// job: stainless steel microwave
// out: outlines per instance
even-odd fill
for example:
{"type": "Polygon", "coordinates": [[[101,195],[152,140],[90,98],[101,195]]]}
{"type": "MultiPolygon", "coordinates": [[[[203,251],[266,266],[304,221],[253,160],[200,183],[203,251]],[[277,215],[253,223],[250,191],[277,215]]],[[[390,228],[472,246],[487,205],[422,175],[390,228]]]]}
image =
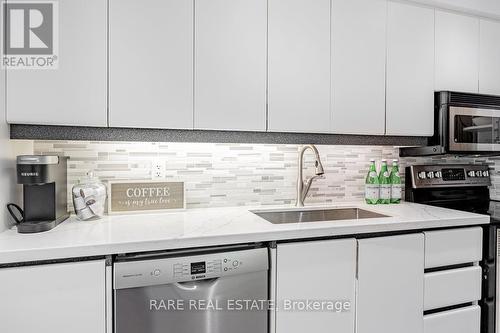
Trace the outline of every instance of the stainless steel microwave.
{"type": "Polygon", "coordinates": [[[485,95],[451,92],[435,92],[435,106],[434,135],[429,140],[428,146],[421,147],[400,148],[400,156],[424,156],[448,154],[500,155],[500,96],[485,95]]]}

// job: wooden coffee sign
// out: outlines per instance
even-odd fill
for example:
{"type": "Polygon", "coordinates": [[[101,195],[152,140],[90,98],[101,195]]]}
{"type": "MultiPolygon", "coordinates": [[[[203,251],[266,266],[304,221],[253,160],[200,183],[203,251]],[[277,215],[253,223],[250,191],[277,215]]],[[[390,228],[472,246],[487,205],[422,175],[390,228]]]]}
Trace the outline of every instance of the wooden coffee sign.
{"type": "Polygon", "coordinates": [[[179,209],[185,208],[184,182],[168,182],[146,181],[109,181],[109,201],[108,214],[120,213],[141,212],[157,211],[179,209]]]}

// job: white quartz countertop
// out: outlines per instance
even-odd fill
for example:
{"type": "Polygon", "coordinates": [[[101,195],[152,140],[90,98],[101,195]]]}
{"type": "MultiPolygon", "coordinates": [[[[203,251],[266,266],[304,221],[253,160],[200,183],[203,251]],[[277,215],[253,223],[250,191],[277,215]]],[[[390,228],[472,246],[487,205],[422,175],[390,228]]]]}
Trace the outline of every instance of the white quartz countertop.
{"type": "Polygon", "coordinates": [[[360,202],[335,205],[306,207],[305,209],[357,207],[390,216],[380,218],[284,224],[272,224],[252,213],[251,210],[295,209],[289,206],[193,209],[168,213],[131,215],[109,216],[97,221],[79,221],[72,217],[51,231],[35,234],[19,234],[14,227],[0,234],[0,264],[125,253],[152,251],[258,242],[360,234],[476,225],[489,223],[489,216],[458,211],[410,203],[402,203],[398,205],[382,205],[370,206],[360,202]]]}

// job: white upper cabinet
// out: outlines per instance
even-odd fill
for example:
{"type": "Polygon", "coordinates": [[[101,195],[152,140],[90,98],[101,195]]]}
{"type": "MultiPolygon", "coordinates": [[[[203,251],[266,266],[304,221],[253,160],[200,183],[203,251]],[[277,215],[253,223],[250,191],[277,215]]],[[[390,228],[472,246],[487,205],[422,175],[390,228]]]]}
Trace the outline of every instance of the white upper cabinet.
{"type": "Polygon", "coordinates": [[[480,58],[479,65],[479,93],[488,94],[500,95],[500,22],[498,22],[482,19],[480,22],[480,49],[479,54],[480,58]]]}
{"type": "Polygon", "coordinates": [[[436,71],[435,90],[440,91],[445,90],[474,93],[478,93],[479,67],[479,19],[474,17],[436,10],[436,30],[435,34],[436,60],[436,71]]]}
{"type": "Polygon", "coordinates": [[[195,89],[194,128],[201,129],[266,131],[266,85],[267,19],[267,0],[195,0],[195,89]]]}
{"type": "Polygon", "coordinates": [[[111,127],[176,128],[193,129],[193,0],[110,0],[109,27],[110,66],[109,81],[109,119],[111,127]]]}
{"type": "Polygon", "coordinates": [[[356,316],[357,320],[356,333],[423,333],[424,289],[424,238],[423,234],[407,235],[366,239],[358,240],[358,280],[356,316]]]}
{"type": "Polygon", "coordinates": [[[333,133],[358,134],[376,134],[383,135],[385,131],[385,89],[386,35],[387,2],[383,0],[332,0],[332,114],[333,133]]]}
{"type": "Polygon", "coordinates": [[[269,0],[269,65],[269,96],[268,125],[270,131],[325,133],[330,131],[330,24],[330,0],[269,0]]]}
{"type": "Polygon", "coordinates": [[[386,135],[405,135],[428,136],[433,134],[434,124],[434,10],[427,8],[395,2],[388,2],[388,41],[387,50],[386,135]]]}
{"type": "Polygon", "coordinates": [[[279,308],[276,314],[276,333],[354,333],[355,319],[355,300],[356,264],[356,239],[345,239],[341,240],[329,240],[282,244],[277,245],[277,257],[276,304],[279,308]],[[317,300],[349,302],[350,310],[337,313],[329,311],[297,311],[285,310],[285,301],[300,301],[317,300]]]}
{"type": "Polygon", "coordinates": [[[98,0],[73,0],[69,1],[57,1],[59,17],[56,27],[58,34],[58,46],[59,52],[57,69],[23,69],[7,71],[7,86],[6,101],[7,121],[11,123],[61,125],[107,126],[107,50],[107,6],[106,1],[98,0]]]}
{"type": "Polygon", "coordinates": [[[496,0],[410,0],[413,2],[418,2],[427,5],[450,9],[459,11],[468,12],[482,16],[486,15],[500,17],[500,1],[496,0]]]}
{"type": "MultiPolygon", "coordinates": [[[[493,0],[480,0],[477,11],[469,10],[470,15],[444,9],[455,5],[453,0],[390,1],[386,0],[70,0],[57,2],[58,69],[6,69],[5,105],[7,122],[13,124],[214,130],[416,136],[432,136],[434,124],[434,92],[443,90],[500,95],[500,21],[478,17],[489,8],[500,8],[493,0]]],[[[457,0],[457,6],[463,10],[476,5],[474,0],[457,0]]],[[[13,40],[19,45],[24,35],[13,40]]]]}

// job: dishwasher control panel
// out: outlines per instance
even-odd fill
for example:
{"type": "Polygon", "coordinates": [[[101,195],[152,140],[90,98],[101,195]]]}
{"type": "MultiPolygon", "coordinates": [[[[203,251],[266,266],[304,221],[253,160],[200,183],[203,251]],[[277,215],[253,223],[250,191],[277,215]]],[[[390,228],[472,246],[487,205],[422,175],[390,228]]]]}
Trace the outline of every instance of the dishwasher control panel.
{"type": "Polygon", "coordinates": [[[211,276],[215,274],[221,274],[224,272],[229,272],[234,270],[238,270],[241,266],[244,266],[244,260],[236,255],[238,254],[233,254],[232,256],[222,255],[218,258],[212,260],[202,261],[188,261],[174,264],[173,269],[174,277],[191,277],[192,279],[203,278],[203,276],[211,276]]]}
{"type": "Polygon", "coordinates": [[[115,289],[128,288],[140,286],[192,281],[217,278],[230,275],[239,274],[260,270],[268,270],[268,256],[266,247],[255,249],[190,256],[174,257],[168,258],[118,262],[114,264],[115,289]]]}

